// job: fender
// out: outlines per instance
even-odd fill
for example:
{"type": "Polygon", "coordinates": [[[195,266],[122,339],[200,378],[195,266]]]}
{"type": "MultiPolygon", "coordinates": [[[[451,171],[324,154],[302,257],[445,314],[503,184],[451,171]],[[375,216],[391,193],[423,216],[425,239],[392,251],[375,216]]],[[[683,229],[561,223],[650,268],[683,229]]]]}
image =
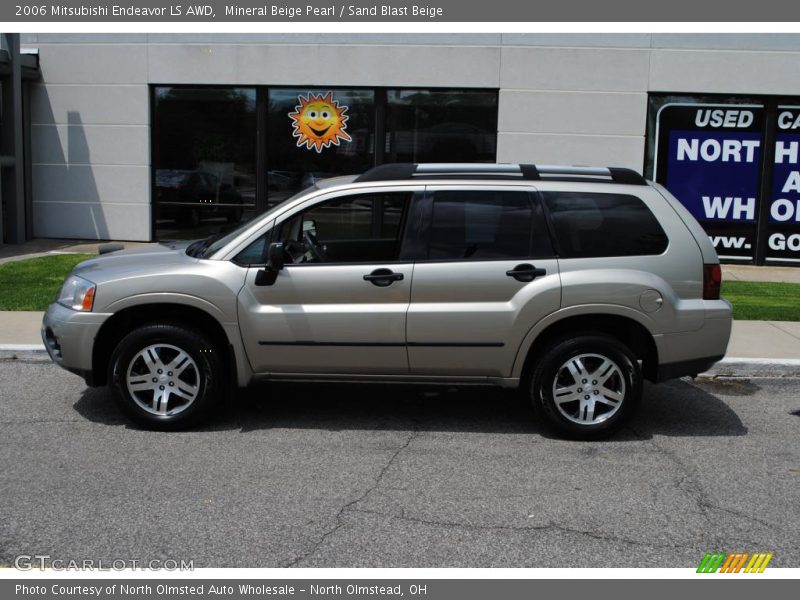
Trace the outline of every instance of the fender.
{"type": "Polygon", "coordinates": [[[511,378],[520,378],[529,352],[536,339],[545,329],[558,322],[570,317],[592,315],[610,315],[628,318],[640,324],[652,335],[654,321],[641,312],[625,306],[609,304],[585,304],[561,309],[546,316],[529,329],[516,353],[511,374],[511,378]]]}
{"type": "Polygon", "coordinates": [[[203,311],[220,324],[233,351],[236,365],[237,384],[241,387],[248,385],[252,379],[253,374],[241,337],[238,321],[227,320],[224,311],[214,304],[202,298],[186,294],[171,292],[153,292],[134,295],[119,299],[108,305],[105,310],[114,313],[130,308],[134,309],[153,304],[168,304],[189,306],[203,311]]]}

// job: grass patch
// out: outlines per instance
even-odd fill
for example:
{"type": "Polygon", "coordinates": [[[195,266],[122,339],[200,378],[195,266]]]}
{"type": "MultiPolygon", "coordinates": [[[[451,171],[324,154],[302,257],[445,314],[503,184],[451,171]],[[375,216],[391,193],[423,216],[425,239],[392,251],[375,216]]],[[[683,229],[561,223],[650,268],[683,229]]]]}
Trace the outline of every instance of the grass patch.
{"type": "Polygon", "coordinates": [[[54,299],[68,273],[80,262],[94,256],[90,254],[59,254],[11,262],[0,265],[0,310],[35,311],[43,311],[54,299]]]}
{"type": "Polygon", "coordinates": [[[723,281],[721,294],[733,304],[733,313],[734,319],[743,320],[759,320],[800,321],[800,284],[787,283],[732,281],[723,281]]]}

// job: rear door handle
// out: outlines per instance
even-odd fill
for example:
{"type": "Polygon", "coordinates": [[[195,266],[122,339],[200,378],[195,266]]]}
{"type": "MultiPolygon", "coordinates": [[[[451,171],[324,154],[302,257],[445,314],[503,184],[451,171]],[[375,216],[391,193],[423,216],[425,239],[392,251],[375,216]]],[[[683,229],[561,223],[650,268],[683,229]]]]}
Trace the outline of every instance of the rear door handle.
{"type": "Polygon", "coordinates": [[[546,275],[546,270],[541,268],[537,268],[533,265],[525,263],[515,266],[513,270],[506,271],[506,275],[513,278],[518,281],[523,282],[530,282],[534,280],[538,277],[546,275]]]}
{"type": "Polygon", "coordinates": [[[363,279],[379,287],[386,287],[390,285],[395,281],[399,281],[404,279],[404,273],[396,273],[386,268],[380,268],[375,270],[368,274],[363,276],[363,279]]]}

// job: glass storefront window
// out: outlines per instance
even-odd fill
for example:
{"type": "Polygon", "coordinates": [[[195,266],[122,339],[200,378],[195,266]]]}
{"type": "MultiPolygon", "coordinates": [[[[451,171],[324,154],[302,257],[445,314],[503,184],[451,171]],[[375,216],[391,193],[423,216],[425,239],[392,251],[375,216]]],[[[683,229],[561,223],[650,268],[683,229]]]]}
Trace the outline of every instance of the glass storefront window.
{"type": "Polygon", "coordinates": [[[497,116],[497,93],[493,91],[449,90],[387,90],[387,100],[385,162],[494,162],[496,158],[497,116]]]}
{"type": "Polygon", "coordinates": [[[267,150],[267,204],[271,207],[320,179],[338,175],[361,173],[374,165],[375,97],[374,90],[344,89],[296,88],[290,89],[270,88],[268,94],[267,150]]]}
{"type": "Polygon", "coordinates": [[[153,148],[155,229],[157,239],[191,239],[222,232],[253,216],[256,206],[256,88],[156,87],[154,91],[153,148]]]}
{"type": "Polygon", "coordinates": [[[498,94],[496,90],[396,89],[371,88],[237,87],[187,85],[181,86],[155,86],[152,90],[153,217],[156,240],[195,239],[223,233],[323,178],[361,173],[377,165],[392,162],[493,162],[496,158],[498,94]]]}

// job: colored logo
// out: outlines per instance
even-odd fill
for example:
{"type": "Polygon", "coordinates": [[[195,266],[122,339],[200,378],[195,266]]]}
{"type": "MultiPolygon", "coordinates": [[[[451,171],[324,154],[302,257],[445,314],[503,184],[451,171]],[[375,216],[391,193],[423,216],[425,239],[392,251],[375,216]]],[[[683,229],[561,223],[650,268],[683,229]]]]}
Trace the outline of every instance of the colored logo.
{"type": "Polygon", "coordinates": [[[741,572],[746,573],[763,573],[773,556],[773,553],[732,553],[728,554],[721,552],[715,553],[706,553],[704,557],[701,561],[697,569],[696,573],[737,573],[741,572]]]}
{"type": "Polygon", "coordinates": [[[333,97],[333,93],[329,91],[324,95],[310,94],[306,97],[299,95],[295,111],[287,114],[292,120],[293,131],[292,135],[297,139],[297,146],[315,150],[318,154],[324,149],[332,145],[339,146],[342,141],[349,142],[353,139],[346,133],[348,116],[345,114],[349,107],[339,104],[333,97]]]}

